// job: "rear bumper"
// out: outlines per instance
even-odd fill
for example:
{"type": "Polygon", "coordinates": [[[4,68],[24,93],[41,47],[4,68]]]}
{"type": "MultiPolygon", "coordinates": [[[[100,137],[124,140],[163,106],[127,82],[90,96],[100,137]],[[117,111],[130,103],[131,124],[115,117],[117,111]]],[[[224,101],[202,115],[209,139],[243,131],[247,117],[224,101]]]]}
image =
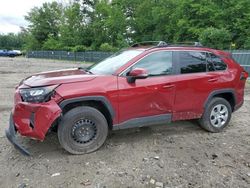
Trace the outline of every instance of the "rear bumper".
{"type": "Polygon", "coordinates": [[[9,121],[9,125],[8,129],[5,130],[5,133],[8,140],[13,144],[15,148],[23,154],[27,156],[30,156],[30,154],[28,150],[27,150],[17,142],[16,137],[16,131],[15,126],[13,120],[12,114],[11,113],[9,121]]]}

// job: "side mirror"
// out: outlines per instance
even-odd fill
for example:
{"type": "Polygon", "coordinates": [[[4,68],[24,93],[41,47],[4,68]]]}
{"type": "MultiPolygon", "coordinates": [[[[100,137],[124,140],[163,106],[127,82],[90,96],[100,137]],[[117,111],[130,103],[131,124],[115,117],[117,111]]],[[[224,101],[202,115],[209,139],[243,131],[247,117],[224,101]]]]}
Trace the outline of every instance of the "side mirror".
{"type": "Polygon", "coordinates": [[[128,83],[134,83],[136,79],[146,79],[148,76],[148,74],[146,70],[142,68],[136,68],[132,70],[131,70],[128,75],[127,78],[128,83]]]}

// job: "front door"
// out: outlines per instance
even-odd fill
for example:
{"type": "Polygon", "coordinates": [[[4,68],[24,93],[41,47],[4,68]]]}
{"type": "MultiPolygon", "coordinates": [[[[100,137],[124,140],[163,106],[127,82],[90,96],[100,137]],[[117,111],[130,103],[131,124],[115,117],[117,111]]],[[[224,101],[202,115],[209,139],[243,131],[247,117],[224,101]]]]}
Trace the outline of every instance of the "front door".
{"type": "Polygon", "coordinates": [[[147,55],[132,66],[128,69],[118,78],[119,100],[119,122],[122,123],[130,120],[147,117],[154,117],[158,115],[169,115],[170,119],[174,101],[175,89],[175,85],[173,84],[172,65],[173,53],[170,51],[158,51],[147,55]],[[135,68],[141,68],[145,69],[148,73],[149,77],[145,79],[139,79],[134,82],[136,83],[128,83],[126,75],[135,68]]]}

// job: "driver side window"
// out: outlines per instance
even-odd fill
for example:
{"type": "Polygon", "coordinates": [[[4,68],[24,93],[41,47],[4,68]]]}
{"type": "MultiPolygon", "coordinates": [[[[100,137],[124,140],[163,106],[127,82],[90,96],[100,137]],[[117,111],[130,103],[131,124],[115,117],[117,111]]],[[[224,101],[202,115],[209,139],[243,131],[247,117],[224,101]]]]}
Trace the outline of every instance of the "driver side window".
{"type": "Polygon", "coordinates": [[[145,69],[148,73],[149,76],[153,76],[168,75],[172,73],[172,56],[173,56],[171,51],[159,51],[161,52],[156,52],[149,55],[145,57],[135,64],[130,70],[132,70],[136,68],[141,68],[145,69]]]}

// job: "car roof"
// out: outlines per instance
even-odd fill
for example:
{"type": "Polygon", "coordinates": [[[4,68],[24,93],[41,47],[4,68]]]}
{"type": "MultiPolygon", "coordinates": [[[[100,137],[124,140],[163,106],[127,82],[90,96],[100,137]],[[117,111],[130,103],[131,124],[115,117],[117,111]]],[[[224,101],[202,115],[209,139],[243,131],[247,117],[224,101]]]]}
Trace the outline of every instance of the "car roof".
{"type": "Polygon", "coordinates": [[[207,51],[216,53],[220,51],[221,50],[218,50],[203,46],[200,42],[184,42],[170,43],[163,41],[143,41],[132,44],[128,49],[128,50],[137,49],[137,50],[150,51],[166,50],[182,50],[207,51]]]}

